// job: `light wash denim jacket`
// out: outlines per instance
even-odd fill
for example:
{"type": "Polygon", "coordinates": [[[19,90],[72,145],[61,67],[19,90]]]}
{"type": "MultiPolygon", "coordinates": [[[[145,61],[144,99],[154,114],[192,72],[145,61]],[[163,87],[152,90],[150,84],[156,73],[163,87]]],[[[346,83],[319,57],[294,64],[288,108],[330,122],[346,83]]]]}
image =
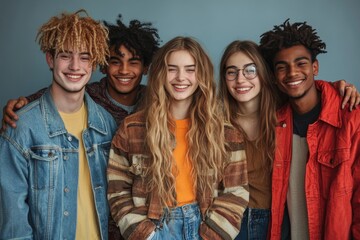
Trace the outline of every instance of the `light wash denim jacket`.
{"type": "MultiPolygon", "coordinates": [[[[78,162],[78,148],[79,142],[77,138],[68,133],[52,99],[49,88],[41,98],[27,105],[18,112],[19,118],[16,130],[8,126],[7,131],[0,133],[0,239],[75,239],[77,214],[78,162]]],[[[107,190],[106,169],[108,161],[108,156],[112,137],[117,127],[113,117],[104,109],[95,103],[86,93],[85,102],[88,112],[88,127],[83,133],[83,139],[90,172],[94,199],[102,239],[107,239],[108,233],[108,220],[109,212],[106,194],[107,190]]]]}

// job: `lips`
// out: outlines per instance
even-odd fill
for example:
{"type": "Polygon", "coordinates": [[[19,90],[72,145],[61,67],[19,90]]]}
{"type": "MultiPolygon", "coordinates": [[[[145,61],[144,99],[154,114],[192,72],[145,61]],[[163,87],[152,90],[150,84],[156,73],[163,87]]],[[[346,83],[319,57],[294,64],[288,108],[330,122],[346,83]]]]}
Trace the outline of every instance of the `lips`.
{"type": "Polygon", "coordinates": [[[236,87],[235,90],[236,92],[241,94],[249,92],[252,88],[253,87],[236,87]]]}

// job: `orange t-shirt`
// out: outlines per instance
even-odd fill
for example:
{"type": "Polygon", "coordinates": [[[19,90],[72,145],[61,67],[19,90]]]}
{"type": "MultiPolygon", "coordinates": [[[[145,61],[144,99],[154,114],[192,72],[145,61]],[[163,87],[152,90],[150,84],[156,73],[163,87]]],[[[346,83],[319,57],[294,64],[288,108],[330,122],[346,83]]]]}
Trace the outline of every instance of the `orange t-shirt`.
{"type": "Polygon", "coordinates": [[[178,205],[176,206],[181,206],[187,204],[192,203],[196,201],[195,188],[195,184],[194,180],[191,175],[191,171],[193,166],[191,160],[186,157],[186,154],[188,150],[188,144],[186,139],[186,135],[189,129],[190,123],[190,119],[184,119],[182,120],[176,120],[175,139],[176,137],[176,146],[173,152],[174,157],[176,162],[176,166],[173,171],[176,178],[176,187],[177,201],[178,205]],[[177,168],[177,173],[175,169],[176,169],[177,168]]]}

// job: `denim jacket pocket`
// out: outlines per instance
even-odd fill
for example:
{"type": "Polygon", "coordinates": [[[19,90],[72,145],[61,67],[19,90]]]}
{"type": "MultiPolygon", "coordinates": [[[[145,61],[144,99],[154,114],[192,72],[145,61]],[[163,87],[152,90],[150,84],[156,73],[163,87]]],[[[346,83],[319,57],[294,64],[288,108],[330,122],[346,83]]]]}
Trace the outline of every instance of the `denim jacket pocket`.
{"type": "Polygon", "coordinates": [[[31,172],[31,178],[32,180],[31,187],[36,190],[53,189],[55,184],[55,180],[59,163],[58,159],[60,154],[59,149],[51,146],[39,146],[31,148],[30,152],[31,160],[30,164],[31,172]]]}

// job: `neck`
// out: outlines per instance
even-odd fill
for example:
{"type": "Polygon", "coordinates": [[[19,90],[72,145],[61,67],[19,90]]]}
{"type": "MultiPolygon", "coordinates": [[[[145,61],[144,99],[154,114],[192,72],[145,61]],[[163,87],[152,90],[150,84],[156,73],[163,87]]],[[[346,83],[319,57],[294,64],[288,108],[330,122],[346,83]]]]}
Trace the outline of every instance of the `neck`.
{"type": "Polygon", "coordinates": [[[238,114],[243,118],[257,118],[259,113],[260,102],[259,98],[256,98],[252,100],[247,102],[239,102],[237,103],[238,109],[238,114]]]}
{"type": "Polygon", "coordinates": [[[107,84],[107,90],[110,96],[117,102],[123,105],[128,106],[132,106],[136,104],[138,92],[140,88],[140,86],[136,87],[135,89],[130,92],[126,93],[121,93],[116,91],[107,84]]]}
{"type": "Polygon", "coordinates": [[[184,102],[182,101],[180,102],[175,101],[171,103],[170,110],[172,116],[175,120],[179,120],[187,118],[189,114],[189,110],[191,102],[192,101],[184,102]]]}
{"type": "Polygon", "coordinates": [[[84,101],[84,89],[80,92],[71,93],[67,92],[66,94],[58,92],[56,89],[52,88],[50,89],[56,108],[57,106],[58,111],[66,113],[72,113],[78,111],[81,107],[84,101]]]}
{"type": "Polygon", "coordinates": [[[290,99],[290,103],[293,110],[299,114],[304,114],[308,112],[314,108],[319,102],[321,100],[321,96],[314,85],[305,96],[302,97],[297,99],[290,99]]]}

